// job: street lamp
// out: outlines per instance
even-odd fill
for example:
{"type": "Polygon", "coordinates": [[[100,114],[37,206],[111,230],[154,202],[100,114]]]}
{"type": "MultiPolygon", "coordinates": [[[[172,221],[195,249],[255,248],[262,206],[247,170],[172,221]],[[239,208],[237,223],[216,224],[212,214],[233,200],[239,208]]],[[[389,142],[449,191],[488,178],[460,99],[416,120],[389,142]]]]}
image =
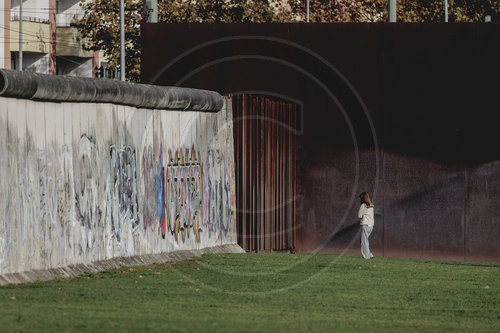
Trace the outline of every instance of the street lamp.
{"type": "Polygon", "coordinates": [[[125,81],[125,39],[124,18],[124,0],[120,0],[120,79],[121,81],[125,81]]]}
{"type": "Polygon", "coordinates": [[[389,0],[388,3],[388,14],[389,22],[393,22],[392,23],[396,22],[396,9],[397,3],[396,5],[396,0],[389,0]]]}
{"type": "Polygon", "coordinates": [[[19,0],[19,70],[22,71],[23,69],[23,51],[22,46],[23,38],[22,33],[23,35],[23,21],[22,17],[23,13],[23,0],[19,0]]]}
{"type": "Polygon", "coordinates": [[[310,21],[310,9],[309,0],[307,0],[306,3],[307,13],[306,18],[306,22],[309,23],[310,21]]]}
{"type": "Polygon", "coordinates": [[[445,18],[445,22],[448,22],[448,2],[449,1],[445,0],[444,3],[445,18]]]}

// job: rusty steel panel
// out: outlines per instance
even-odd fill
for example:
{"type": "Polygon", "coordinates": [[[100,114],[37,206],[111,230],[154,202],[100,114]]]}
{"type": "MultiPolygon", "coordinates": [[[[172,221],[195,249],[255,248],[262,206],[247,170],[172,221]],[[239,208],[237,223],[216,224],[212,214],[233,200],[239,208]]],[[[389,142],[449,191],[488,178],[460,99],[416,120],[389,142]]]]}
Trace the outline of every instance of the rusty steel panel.
{"type": "Polygon", "coordinates": [[[248,95],[237,95],[232,97],[234,126],[234,136],[237,197],[237,218],[238,242],[246,251],[290,250],[295,247],[293,230],[295,225],[295,217],[293,213],[293,205],[295,194],[295,176],[294,171],[296,159],[294,155],[296,151],[294,134],[290,129],[290,119],[295,119],[296,108],[294,104],[281,101],[275,101],[265,97],[248,95]]]}
{"type": "MultiPolygon", "coordinates": [[[[377,210],[375,229],[369,238],[375,255],[404,256],[447,259],[500,261],[500,220],[496,206],[500,199],[499,185],[500,159],[494,110],[498,110],[498,84],[495,80],[500,76],[500,23],[440,24],[398,24],[390,25],[342,24],[230,24],[218,25],[148,24],[143,26],[143,82],[164,85],[177,85],[218,91],[222,94],[255,89],[271,92],[300,102],[300,112],[294,112],[294,128],[300,127],[300,133],[292,137],[294,163],[289,172],[294,180],[291,207],[294,225],[291,232],[294,246],[301,250],[345,251],[359,255],[358,195],[363,190],[371,193],[377,210]],[[268,59],[280,59],[282,63],[246,59],[215,63],[217,59],[234,59],[241,55],[255,54],[255,50],[268,59]],[[208,63],[214,64],[191,76],[192,70],[208,63]],[[163,45],[157,41],[168,34],[170,42],[163,45]],[[284,63],[290,63],[304,71],[288,68],[284,63]],[[336,105],[327,90],[339,101],[336,105]],[[308,72],[316,81],[304,76],[308,72]]],[[[279,173],[267,174],[278,167],[276,125],[268,123],[266,130],[265,171],[264,209],[278,206],[280,184],[279,173]]],[[[264,248],[281,247],[277,208],[262,215],[268,241],[264,240],[264,248]]],[[[251,170],[241,169],[240,207],[251,208],[251,170]]],[[[245,210],[239,214],[242,233],[241,241],[245,248],[255,248],[250,243],[252,212],[245,210]]],[[[266,101],[266,109],[272,119],[278,119],[279,102],[266,101]]],[[[241,149],[248,148],[250,123],[241,127],[241,149]]],[[[239,163],[250,166],[250,154],[238,157],[239,163]]],[[[249,106],[253,103],[248,97],[240,107],[249,106]]]]}

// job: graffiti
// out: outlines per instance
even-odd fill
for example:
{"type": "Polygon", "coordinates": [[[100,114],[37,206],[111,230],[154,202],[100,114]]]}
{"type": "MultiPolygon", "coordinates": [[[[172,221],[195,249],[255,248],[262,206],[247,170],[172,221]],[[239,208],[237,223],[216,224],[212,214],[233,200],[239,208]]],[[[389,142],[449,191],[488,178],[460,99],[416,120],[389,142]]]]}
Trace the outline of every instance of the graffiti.
{"type": "Polygon", "coordinates": [[[179,241],[179,233],[183,242],[191,236],[191,231],[194,233],[196,242],[200,242],[200,232],[201,210],[202,195],[201,191],[202,187],[202,171],[200,161],[200,155],[193,146],[190,150],[186,149],[184,153],[180,150],[177,150],[174,155],[170,149],[168,153],[167,178],[166,198],[167,218],[168,229],[174,237],[176,241],[179,241]]]}
{"type": "Polygon", "coordinates": [[[57,173],[58,195],[57,194],[58,201],[57,205],[58,209],[58,221],[61,226],[67,225],[71,219],[72,195],[73,174],[72,173],[73,168],[72,159],[72,154],[73,154],[71,145],[64,144],[60,151],[60,155],[57,173]]]}
{"type": "Polygon", "coordinates": [[[165,209],[165,177],[163,163],[163,157],[162,146],[160,145],[159,155],[157,160],[155,162],[155,167],[154,174],[155,172],[154,182],[155,204],[155,223],[159,226],[162,238],[165,238],[166,232],[165,209]]]}
{"type": "Polygon", "coordinates": [[[158,157],[154,156],[151,146],[145,147],[144,146],[142,162],[142,171],[144,182],[144,201],[142,206],[143,208],[143,220],[144,230],[150,229],[153,230],[157,227],[159,233],[164,239],[166,234],[165,196],[165,173],[163,165],[163,157],[162,146],[160,146],[158,157]]]}
{"type": "Polygon", "coordinates": [[[98,220],[100,215],[97,196],[98,192],[98,176],[95,171],[98,170],[98,160],[99,158],[97,148],[92,138],[82,135],[79,142],[78,149],[78,161],[77,163],[78,171],[75,176],[78,178],[75,182],[75,201],[77,217],[81,225],[81,235],[83,238],[81,246],[82,251],[92,248],[93,239],[92,234],[93,225],[98,220]]]}
{"type": "Polygon", "coordinates": [[[210,238],[213,234],[216,239],[223,239],[227,234],[231,226],[229,222],[234,220],[235,212],[235,192],[233,179],[232,172],[232,168],[227,166],[225,162],[224,155],[220,150],[209,150],[207,154],[204,171],[205,171],[203,179],[204,186],[203,191],[204,198],[203,205],[203,226],[208,232],[210,238]]]}
{"type": "MultiPolygon", "coordinates": [[[[56,178],[60,178],[56,156],[55,147],[54,149],[55,143],[47,144],[48,148],[40,152],[41,158],[40,163],[38,164],[40,192],[41,193],[40,200],[40,204],[43,210],[43,215],[44,221],[48,221],[50,226],[48,230],[53,231],[56,225],[60,224],[59,217],[57,183],[56,178]]],[[[26,200],[21,192],[21,200],[26,200]]],[[[49,233],[49,240],[52,235],[53,234],[49,233]]]]}
{"type": "Polygon", "coordinates": [[[149,227],[152,229],[154,225],[153,209],[154,201],[153,202],[154,196],[154,169],[153,165],[154,165],[152,150],[151,146],[147,147],[144,147],[142,162],[142,173],[144,184],[143,203],[142,207],[143,223],[144,231],[149,227]]]}
{"type": "Polygon", "coordinates": [[[74,182],[73,177],[73,166],[72,159],[73,155],[72,146],[64,143],[59,151],[59,155],[56,172],[57,206],[58,234],[60,247],[59,249],[61,257],[64,257],[64,251],[65,247],[71,247],[71,222],[72,218],[73,192],[73,186],[74,182]]]}
{"type": "Polygon", "coordinates": [[[136,155],[134,148],[127,145],[121,148],[117,148],[116,145],[110,145],[110,158],[112,193],[111,204],[111,231],[113,236],[119,241],[121,240],[121,226],[124,221],[131,222],[134,230],[139,224],[139,210],[137,190],[136,155]]]}
{"type": "MultiPolygon", "coordinates": [[[[209,151],[213,136],[220,136],[211,125],[219,115],[210,115],[208,120],[200,119],[200,126],[203,130],[203,141],[195,131],[189,134],[195,144],[187,146],[172,146],[172,142],[161,141],[170,137],[175,140],[180,118],[193,119],[193,115],[175,111],[175,121],[164,123],[166,128],[155,134],[156,126],[148,126],[156,111],[112,108],[102,104],[95,110],[90,106],[58,104],[56,110],[49,103],[37,107],[37,102],[23,103],[18,106],[23,110],[41,107],[42,112],[30,112],[30,117],[19,118],[15,109],[12,129],[6,122],[7,114],[0,112],[0,186],[3,190],[0,195],[0,274],[83,264],[114,258],[219,245],[233,229],[233,177],[231,173],[232,147],[228,140],[217,140],[217,150],[209,151]],[[128,121],[126,126],[121,122],[123,118],[128,121]]],[[[195,116],[204,119],[206,114],[200,113],[195,116]]],[[[17,108],[17,99],[12,104],[17,108]]]]}

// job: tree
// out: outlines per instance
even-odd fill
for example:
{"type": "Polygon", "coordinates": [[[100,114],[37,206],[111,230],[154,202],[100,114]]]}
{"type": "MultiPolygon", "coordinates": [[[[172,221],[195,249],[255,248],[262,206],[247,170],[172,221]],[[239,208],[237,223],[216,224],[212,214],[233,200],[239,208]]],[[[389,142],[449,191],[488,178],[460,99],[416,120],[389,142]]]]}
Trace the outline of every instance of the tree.
{"type": "MultiPolygon", "coordinates": [[[[281,3],[270,0],[242,0],[238,1],[212,0],[160,0],[158,6],[159,21],[171,23],[180,22],[223,22],[227,23],[246,22],[281,22],[290,20],[290,13],[281,3]]],[[[102,50],[108,60],[108,68],[113,71],[119,68],[120,51],[119,10],[119,0],[96,0],[89,2],[82,1],[80,5],[84,10],[84,18],[75,20],[73,25],[78,28],[81,38],[89,40],[86,49],[95,50],[102,50]]],[[[140,77],[140,25],[142,21],[143,11],[142,3],[135,0],[126,0],[125,23],[126,55],[126,76],[128,80],[138,82],[140,77]]]]}
{"type": "Polygon", "coordinates": [[[281,22],[290,21],[290,13],[282,3],[278,1],[266,0],[242,0],[238,1],[212,0],[175,0],[171,1],[165,0],[159,2],[158,6],[159,16],[159,21],[171,23],[180,22],[187,22],[210,23],[218,22],[231,23],[248,23],[253,22],[257,23],[270,22],[281,22]]]}
{"type": "MultiPolygon", "coordinates": [[[[84,47],[89,50],[102,50],[108,61],[108,69],[112,71],[119,69],[120,59],[120,26],[119,22],[120,10],[120,5],[119,0],[98,0],[91,2],[87,2],[81,0],[80,6],[85,10],[82,19],[76,19],[73,24],[79,30],[80,38],[88,41],[84,47]]],[[[142,20],[142,3],[134,0],[125,0],[125,25],[126,55],[125,59],[126,67],[126,75],[129,80],[138,82],[140,74],[140,44],[139,27],[142,20]]]]}
{"type": "MultiPolygon", "coordinates": [[[[310,18],[311,22],[386,22],[388,17],[387,6],[389,0],[375,0],[371,1],[365,0],[310,0],[310,18]]],[[[449,22],[480,22],[484,21],[486,15],[490,15],[494,21],[500,19],[500,0],[448,0],[448,8],[449,22]]],[[[400,22],[444,22],[444,0],[397,0],[397,20],[400,22]]],[[[305,21],[306,11],[306,0],[290,0],[292,15],[296,21],[305,21]]]]}
{"type": "MultiPolygon", "coordinates": [[[[310,0],[309,6],[310,12],[310,22],[334,23],[335,22],[379,22],[387,20],[387,0],[376,0],[372,1],[362,0],[328,0],[324,1],[318,0],[310,0]]],[[[293,19],[297,21],[306,21],[307,9],[305,0],[290,0],[290,5],[293,19]]]]}
{"type": "MultiPolygon", "coordinates": [[[[172,23],[203,23],[222,22],[226,23],[249,22],[302,22],[306,20],[306,0],[289,0],[285,1],[273,0],[159,0],[158,9],[159,22],[172,23]]],[[[119,0],[96,0],[90,2],[80,1],[85,14],[81,20],[75,20],[74,25],[79,29],[81,37],[90,41],[86,48],[93,50],[103,50],[109,64],[107,68],[114,70],[119,68],[119,36],[119,0]]],[[[310,0],[310,22],[386,22],[388,17],[386,0],[310,0]]],[[[138,81],[140,76],[140,25],[143,15],[142,1],[126,0],[125,23],[127,78],[132,81],[138,81]]],[[[485,15],[491,15],[494,20],[500,18],[500,0],[449,0],[449,22],[465,22],[484,21],[485,15]]],[[[397,16],[399,22],[444,22],[443,0],[398,0],[397,16]]]]}
{"type": "MultiPolygon", "coordinates": [[[[448,0],[448,22],[483,22],[486,15],[490,15],[494,19],[500,19],[500,1],[496,0],[448,0]]],[[[403,0],[398,3],[397,17],[398,21],[405,22],[444,22],[444,0],[403,0]]]]}

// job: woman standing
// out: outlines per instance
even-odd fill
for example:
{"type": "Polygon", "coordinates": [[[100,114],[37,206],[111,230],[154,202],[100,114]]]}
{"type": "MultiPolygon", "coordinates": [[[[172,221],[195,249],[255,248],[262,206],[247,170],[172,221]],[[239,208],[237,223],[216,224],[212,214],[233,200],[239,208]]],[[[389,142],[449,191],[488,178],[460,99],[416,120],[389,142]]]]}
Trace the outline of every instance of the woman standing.
{"type": "Polygon", "coordinates": [[[369,237],[373,229],[374,223],[374,206],[367,192],[360,193],[361,205],[359,209],[358,216],[361,220],[360,219],[361,231],[361,251],[363,258],[368,259],[372,259],[373,255],[369,248],[369,237]]]}

